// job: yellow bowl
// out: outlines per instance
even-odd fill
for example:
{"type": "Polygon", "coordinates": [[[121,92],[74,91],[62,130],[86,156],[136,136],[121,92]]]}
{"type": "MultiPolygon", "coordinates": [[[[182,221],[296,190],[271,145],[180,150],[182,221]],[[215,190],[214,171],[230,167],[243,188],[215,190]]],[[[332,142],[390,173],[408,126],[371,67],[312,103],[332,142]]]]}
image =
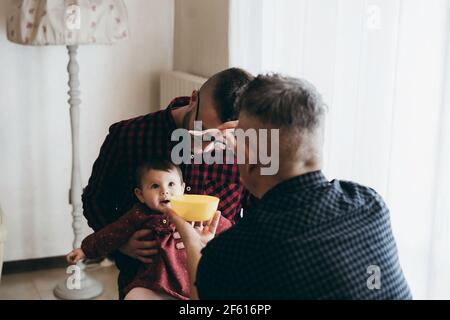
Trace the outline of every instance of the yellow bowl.
{"type": "Polygon", "coordinates": [[[176,212],[175,213],[187,221],[209,221],[214,215],[217,210],[219,202],[219,198],[211,196],[201,195],[181,195],[172,197],[170,201],[172,209],[176,212]]]}

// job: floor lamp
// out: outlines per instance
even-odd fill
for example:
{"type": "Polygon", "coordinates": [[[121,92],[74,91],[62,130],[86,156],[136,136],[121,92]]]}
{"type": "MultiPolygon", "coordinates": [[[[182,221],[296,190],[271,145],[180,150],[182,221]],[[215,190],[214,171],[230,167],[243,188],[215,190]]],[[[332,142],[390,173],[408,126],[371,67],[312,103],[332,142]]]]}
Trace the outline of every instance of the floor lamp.
{"type": "MultiPolygon", "coordinates": [[[[69,96],[72,142],[72,163],[70,197],[69,202],[72,206],[72,210],[74,238],[73,247],[78,249],[81,243],[82,219],[82,205],[81,201],[82,187],[80,168],[79,118],[81,99],[80,98],[77,55],[78,45],[112,44],[128,37],[128,21],[126,8],[123,0],[19,0],[7,20],[7,35],[9,40],[17,44],[35,46],[62,45],[67,47],[69,58],[68,70],[69,76],[69,96]]],[[[57,286],[54,291],[55,295],[60,298],[74,300],[94,298],[102,293],[103,289],[101,284],[84,273],[84,264],[80,263],[71,278],[57,286]]]]}

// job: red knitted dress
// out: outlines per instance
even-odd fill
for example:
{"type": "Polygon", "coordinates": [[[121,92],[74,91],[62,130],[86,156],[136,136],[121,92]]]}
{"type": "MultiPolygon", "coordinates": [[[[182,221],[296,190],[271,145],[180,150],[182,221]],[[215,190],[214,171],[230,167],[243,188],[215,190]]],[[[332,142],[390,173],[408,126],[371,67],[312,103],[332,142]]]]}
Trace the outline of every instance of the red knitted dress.
{"type": "MultiPolygon", "coordinates": [[[[161,291],[177,299],[186,300],[190,298],[186,252],[178,232],[176,232],[174,225],[170,222],[166,215],[150,209],[146,206],[140,203],[133,206],[133,208],[113,223],[90,235],[83,240],[81,247],[87,258],[93,259],[107,255],[115,251],[125,244],[136,231],[143,229],[149,229],[153,231],[151,236],[147,240],[158,240],[160,243],[160,252],[152,258],[152,262],[147,264],[141,263],[137,274],[133,281],[125,288],[124,293],[126,296],[133,288],[140,287],[147,288],[156,291],[161,291]]],[[[226,219],[221,217],[217,231],[217,234],[231,227],[231,223],[226,219]]]]}

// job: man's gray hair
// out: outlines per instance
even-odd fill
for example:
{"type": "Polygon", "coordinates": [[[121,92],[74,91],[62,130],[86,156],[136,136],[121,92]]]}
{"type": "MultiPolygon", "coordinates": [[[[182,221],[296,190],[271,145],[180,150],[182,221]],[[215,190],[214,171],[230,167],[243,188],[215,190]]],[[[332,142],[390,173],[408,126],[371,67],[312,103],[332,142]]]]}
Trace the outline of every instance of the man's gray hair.
{"type": "Polygon", "coordinates": [[[312,84],[304,80],[282,76],[278,74],[270,74],[266,75],[259,75],[242,89],[236,103],[237,110],[257,119],[262,123],[269,124],[275,127],[287,129],[295,129],[301,132],[307,131],[312,132],[320,126],[327,108],[323,101],[322,97],[312,84]]]}
{"type": "Polygon", "coordinates": [[[305,165],[321,164],[324,133],[324,118],[327,108],[321,96],[312,84],[304,80],[273,74],[260,75],[244,87],[241,91],[236,102],[236,108],[240,113],[255,119],[263,125],[272,128],[280,129],[279,151],[285,162],[300,161],[305,165]]]}

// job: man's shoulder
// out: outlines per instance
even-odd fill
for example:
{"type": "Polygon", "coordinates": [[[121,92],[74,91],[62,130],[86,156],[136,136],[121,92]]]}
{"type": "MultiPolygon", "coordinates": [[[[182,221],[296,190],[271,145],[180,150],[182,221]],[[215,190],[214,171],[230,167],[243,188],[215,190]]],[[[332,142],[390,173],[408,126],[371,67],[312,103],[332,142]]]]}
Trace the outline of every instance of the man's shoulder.
{"type": "Polygon", "coordinates": [[[375,199],[378,201],[383,201],[382,198],[378,192],[372,188],[353,181],[345,180],[336,180],[330,181],[334,188],[342,191],[344,194],[357,197],[362,196],[369,199],[375,199]]]}
{"type": "Polygon", "coordinates": [[[158,111],[139,116],[124,120],[119,121],[113,124],[109,127],[109,132],[115,132],[119,131],[135,126],[139,126],[145,124],[150,124],[153,122],[155,122],[165,114],[166,110],[160,110],[158,111]]]}
{"type": "Polygon", "coordinates": [[[311,218],[311,222],[319,224],[331,220],[335,222],[342,220],[350,219],[367,215],[380,214],[385,215],[388,211],[387,205],[380,194],[372,188],[355,182],[344,180],[333,180],[325,186],[311,190],[303,195],[299,195],[300,200],[298,210],[304,212],[303,216],[311,218]]]}
{"type": "Polygon", "coordinates": [[[350,218],[356,215],[383,218],[389,215],[389,210],[387,205],[383,198],[375,189],[355,182],[343,180],[336,180],[332,181],[334,193],[338,196],[332,197],[335,201],[330,207],[330,209],[341,210],[349,216],[350,218]]]}
{"type": "Polygon", "coordinates": [[[331,238],[335,239],[352,237],[352,236],[364,234],[368,236],[380,228],[390,227],[389,210],[383,199],[375,190],[353,182],[347,181],[334,180],[329,183],[300,192],[293,191],[288,195],[284,195],[275,201],[267,201],[251,209],[252,223],[246,226],[259,238],[270,239],[274,241],[290,241],[294,239],[299,242],[326,241],[331,238]]]}
{"type": "Polygon", "coordinates": [[[168,120],[170,111],[184,106],[189,104],[189,97],[180,96],[173,99],[165,109],[158,110],[153,112],[131,118],[119,121],[111,125],[108,132],[115,132],[123,130],[135,126],[137,127],[145,125],[157,125],[168,120]]]}

